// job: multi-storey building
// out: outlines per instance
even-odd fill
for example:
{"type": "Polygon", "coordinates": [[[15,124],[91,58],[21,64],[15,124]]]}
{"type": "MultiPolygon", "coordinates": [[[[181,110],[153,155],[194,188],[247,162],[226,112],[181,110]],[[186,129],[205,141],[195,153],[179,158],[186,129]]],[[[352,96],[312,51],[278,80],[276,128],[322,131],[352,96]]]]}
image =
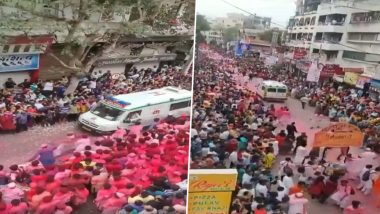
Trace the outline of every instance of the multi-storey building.
{"type": "Polygon", "coordinates": [[[217,45],[222,45],[224,42],[223,34],[221,30],[211,30],[209,31],[202,31],[201,33],[205,38],[205,42],[206,40],[207,44],[210,44],[210,42],[215,41],[217,45]]]}
{"type": "Polygon", "coordinates": [[[362,67],[371,70],[377,68],[380,61],[380,2],[375,0],[324,0],[318,3],[317,10],[301,11],[303,14],[291,18],[289,22],[287,40],[285,44],[290,47],[306,48],[309,52],[309,58],[313,59],[317,58],[321,61],[328,64],[338,64],[343,67],[362,67]]]}

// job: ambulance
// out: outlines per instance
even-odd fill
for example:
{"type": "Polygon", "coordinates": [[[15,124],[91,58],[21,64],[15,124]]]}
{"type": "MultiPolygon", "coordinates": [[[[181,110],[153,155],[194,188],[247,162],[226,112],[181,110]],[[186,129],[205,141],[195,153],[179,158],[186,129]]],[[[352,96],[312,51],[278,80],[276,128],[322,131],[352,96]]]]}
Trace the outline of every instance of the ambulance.
{"type": "Polygon", "coordinates": [[[101,134],[108,134],[112,133],[119,128],[128,129],[128,127],[134,125],[138,122],[145,127],[146,126],[150,126],[156,118],[161,119],[167,117],[169,114],[175,117],[178,117],[184,115],[190,115],[191,109],[191,103],[192,95],[191,91],[186,90],[173,87],[165,87],[163,88],[140,92],[119,95],[105,98],[89,111],[79,116],[79,125],[85,130],[101,134]]]}
{"type": "Polygon", "coordinates": [[[260,97],[264,100],[284,101],[287,100],[288,94],[288,87],[284,84],[277,81],[268,80],[264,81],[261,81],[257,86],[257,92],[260,97]]]}

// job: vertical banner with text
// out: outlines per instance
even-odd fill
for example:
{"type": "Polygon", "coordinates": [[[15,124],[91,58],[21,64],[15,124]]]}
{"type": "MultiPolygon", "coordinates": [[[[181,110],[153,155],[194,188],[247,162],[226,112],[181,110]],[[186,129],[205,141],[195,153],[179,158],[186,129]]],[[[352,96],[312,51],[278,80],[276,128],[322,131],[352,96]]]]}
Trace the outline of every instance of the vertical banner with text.
{"type": "Polygon", "coordinates": [[[189,188],[188,209],[187,213],[206,214],[228,214],[230,208],[232,193],[236,189],[237,175],[237,169],[210,169],[208,170],[198,169],[196,170],[190,170],[189,175],[189,188]]]}

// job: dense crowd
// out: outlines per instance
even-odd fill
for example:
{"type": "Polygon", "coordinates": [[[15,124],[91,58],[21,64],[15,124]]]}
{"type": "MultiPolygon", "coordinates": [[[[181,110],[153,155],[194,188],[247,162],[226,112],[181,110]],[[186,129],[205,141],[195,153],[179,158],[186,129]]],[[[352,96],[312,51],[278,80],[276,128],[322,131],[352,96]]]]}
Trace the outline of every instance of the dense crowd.
{"type": "MultiPolygon", "coordinates": [[[[319,154],[319,150],[308,150],[307,145],[307,134],[299,133],[294,122],[288,123],[284,128],[281,124],[282,117],[278,114],[279,110],[272,105],[268,106],[253,92],[241,85],[235,76],[240,75],[247,76],[247,80],[259,77],[266,79],[276,79],[269,69],[263,69],[263,62],[255,60],[236,59],[214,51],[204,50],[199,53],[198,62],[200,66],[195,71],[194,91],[193,112],[193,120],[191,134],[191,168],[211,169],[226,168],[236,168],[238,173],[238,187],[234,195],[231,212],[235,214],[252,213],[258,214],[265,213],[286,213],[290,214],[307,213],[309,200],[317,200],[321,203],[334,203],[341,207],[345,214],[364,213],[359,201],[353,200],[353,196],[359,190],[366,194],[373,192],[379,197],[380,184],[377,154],[369,148],[357,157],[351,154],[344,153],[345,157],[338,163],[326,162],[319,154]],[[356,190],[350,179],[361,181],[356,190]],[[286,159],[282,161],[276,161],[281,156],[286,159]],[[347,174],[345,168],[350,168],[347,174]]],[[[289,111],[284,105],[280,111],[289,111]]]]}
{"type": "Polygon", "coordinates": [[[191,90],[191,76],[190,72],[181,72],[177,68],[169,66],[168,68],[162,69],[140,69],[133,68],[125,75],[121,75],[114,79],[110,71],[105,72],[101,77],[95,79],[89,76],[81,79],[78,86],[74,92],[70,93],[66,91],[70,83],[71,78],[65,77],[59,80],[51,81],[49,80],[45,81],[31,82],[27,80],[17,85],[10,77],[5,83],[4,87],[0,92],[0,131],[24,131],[31,127],[36,125],[45,126],[49,126],[66,121],[75,121],[80,114],[86,112],[95,105],[100,100],[107,96],[142,91],[169,86],[176,86],[191,90]]]}
{"type": "Polygon", "coordinates": [[[129,130],[120,129],[110,136],[93,139],[85,135],[78,137],[69,133],[67,140],[57,147],[45,144],[41,145],[40,149],[28,163],[21,165],[12,165],[7,169],[0,165],[0,214],[24,214],[29,212],[39,214],[69,214],[87,202],[89,197],[94,197],[94,202],[97,208],[104,214],[172,214],[186,213],[186,198],[189,139],[189,117],[183,116],[179,118],[168,117],[162,120],[152,128],[144,131],[141,125],[132,126],[129,130]]]}

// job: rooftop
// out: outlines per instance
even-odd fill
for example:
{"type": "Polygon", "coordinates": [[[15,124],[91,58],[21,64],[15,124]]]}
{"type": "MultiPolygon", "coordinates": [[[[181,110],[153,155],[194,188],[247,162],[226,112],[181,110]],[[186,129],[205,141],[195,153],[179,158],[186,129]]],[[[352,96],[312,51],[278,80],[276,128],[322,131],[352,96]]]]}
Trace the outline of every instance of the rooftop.
{"type": "Polygon", "coordinates": [[[192,95],[191,91],[186,90],[173,87],[164,87],[164,88],[147,91],[133,93],[121,95],[118,95],[114,97],[116,99],[125,102],[129,103],[128,104],[124,109],[126,110],[130,110],[149,105],[152,105],[162,103],[169,102],[173,100],[177,100],[190,99],[192,95]]]}

